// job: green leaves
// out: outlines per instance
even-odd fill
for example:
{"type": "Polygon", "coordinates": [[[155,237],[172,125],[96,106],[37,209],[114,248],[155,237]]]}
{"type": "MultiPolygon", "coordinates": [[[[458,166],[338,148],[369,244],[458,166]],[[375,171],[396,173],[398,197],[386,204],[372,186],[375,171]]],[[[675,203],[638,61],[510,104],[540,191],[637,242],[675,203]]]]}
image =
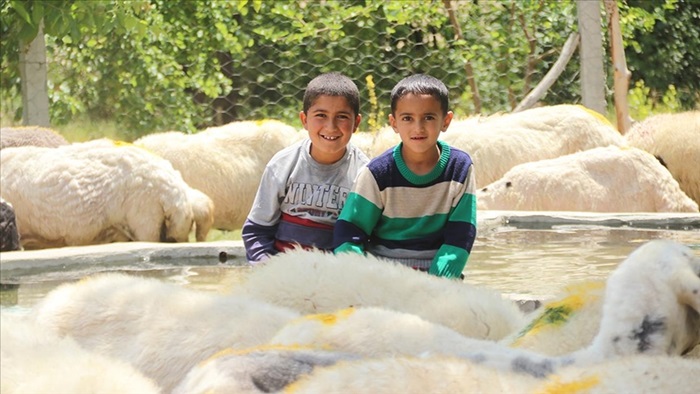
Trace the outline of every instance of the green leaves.
{"type": "MultiPolygon", "coordinates": [[[[575,0],[481,0],[452,2],[462,38],[458,40],[443,0],[408,1],[346,0],[321,1],[261,0],[224,1],[138,0],[81,1],[65,0],[1,0],[1,12],[3,41],[1,78],[3,103],[19,96],[18,50],[36,36],[42,19],[47,39],[52,120],[66,123],[74,114],[87,113],[95,117],[118,119],[134,133],[167,129],[192,131],[215,122],[270,117],[296,123],[304,87],[313,76],[325,71],[342,71],[355,80],[363,95],[361,110],[366,119],[372,112],[374,127],[380,127],[388,111],[390,90],[399,79],[413,72],[426,72],[444,80],[450,88],[452,107],[460,117],[475,112],[464,66],[471,64],[485,114],[509,110],[545,75],[577,21],[575,0]],[[365,77],[372,75],[372,88],[365,77]]],[[[687,98],[690,90],[699,91],[700,19],[698,2],[675,0],[656,1],[626,0],[621,6],[625,41],[628,46],[628,64],[635,78],[643,76],[650,95],[675,83],[676,97],[687,98]]],[[[548,103],[575,102],[578,98],[578,64],[573,60],[545,99],[548,103]]]]}
{"type": "Polygon", "coordinates": [[[11,2],[10,0],[11,7],[26,23],[31,25],[35,25],[35,24],[32,20],[32,19],[23,2],[19,0],[12,0],[11,2]]]}

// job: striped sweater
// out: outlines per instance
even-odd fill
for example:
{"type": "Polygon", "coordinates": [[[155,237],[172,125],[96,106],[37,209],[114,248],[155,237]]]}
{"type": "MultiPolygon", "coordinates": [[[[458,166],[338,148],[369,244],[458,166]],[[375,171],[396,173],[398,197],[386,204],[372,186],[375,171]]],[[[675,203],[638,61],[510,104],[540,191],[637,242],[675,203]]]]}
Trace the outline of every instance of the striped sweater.
{"type": "Polygon", "coordinates": [[[373,159],[359,174],[342,210],[335,227],[333,244],[335,253],[350,251],[361,253],[367,251],[380,257],[388,258],[418,269],[428,270],[431,274],[453,278],[459,277],[466,264],[476,236],[476,209],[475,182],[472,160],[466,152],[451,147],[442,141],[438,141],[441,153],[438,163],[430,173],[423,175],[416,175],[407,167],[401,155],[401,144],[373,159]]]}

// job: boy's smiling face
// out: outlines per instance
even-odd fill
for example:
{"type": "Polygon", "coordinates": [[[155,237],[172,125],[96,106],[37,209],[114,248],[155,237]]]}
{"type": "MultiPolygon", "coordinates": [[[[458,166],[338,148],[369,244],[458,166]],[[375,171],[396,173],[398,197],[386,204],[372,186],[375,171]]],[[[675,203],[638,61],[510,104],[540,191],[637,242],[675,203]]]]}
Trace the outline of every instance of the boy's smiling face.
{"type": "Polygon", "coordinates": [[[397,102],[394,114],[388,115],[392,127],[400,136],[403,143],[404,153],[410,156],[419,156],[435,153],[437,140],[440,133],[448,128],[453,116],[451,110],[445,115],[439,100],[429,94],[414,94],[410,93],[400,98],[397,102]]]}
{"type": "Polygon", "coordinates": [[[342,158],[352,135],[357,129],[361,120],[361,115],[355,113],[344,97],[337,96],[320,95],[308,109],[307,113],[300,112],[300,119],[304,127],[308,132],[312,143],[311,156],[318,162],[322,164],[330,164],[336,162],[342,158]]]}

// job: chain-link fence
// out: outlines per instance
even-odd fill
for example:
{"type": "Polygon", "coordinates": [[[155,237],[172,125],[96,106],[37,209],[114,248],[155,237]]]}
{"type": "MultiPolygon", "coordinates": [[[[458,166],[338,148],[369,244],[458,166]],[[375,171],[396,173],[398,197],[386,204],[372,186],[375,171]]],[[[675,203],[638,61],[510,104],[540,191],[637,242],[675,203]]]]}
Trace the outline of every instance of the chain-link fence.
{"type": "MultiPolygon", "coordinates": [[[[390,92],[395,83],[411,73],[425,72],[443,80],[451,91],[451,107],[458,117],[512,110],[531,91],[556,61],[568,36],[578,28],[575,1],[516,0],[512,1],[433,1],[372,1],[148,2],[145,8],[130,10],[126,17],[133,18],[131,29],[105,35],[83,33],[78,40],[47,36],[47,55],[52,123],[66,122],[80,115],[115,121],[133,130],[133,136],[168,129],[190,131],[237,120],[272,118],[297,126],[304,87],[316,74],[339,70],[355,80],[362,94],[363,130],[377,129],[386,123],[390,92]]],[[[579,58],[577,52],[541,101],[546,104],[580,103],[579,58]]],[[[3,112],[12,113],[17,107],[19,91],[3,81],[3,112]]]]}

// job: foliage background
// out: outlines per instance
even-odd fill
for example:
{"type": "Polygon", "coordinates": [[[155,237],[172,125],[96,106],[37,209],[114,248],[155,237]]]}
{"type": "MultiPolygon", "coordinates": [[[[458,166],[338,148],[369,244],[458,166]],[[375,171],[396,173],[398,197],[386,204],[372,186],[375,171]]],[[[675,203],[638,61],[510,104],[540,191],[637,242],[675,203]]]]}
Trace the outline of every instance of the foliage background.
{"type": "MultiPolygon", "coordinates": [[[[478,112],[464,69],[471,65],[482,104],[481,114],[512,110],[552,66],[569,34],[578,29],[575,0],[487,0],[451,1],[463,38],[458,38],[444,1],[310,0],[291,1],[277,0],[197,1],[147,0],[126,1],[0,0],[0,16],[2,39],[0,82],[3,124],[19,123],[22,111],[19,72],[19,47],[35,36],[42,21],[46,35],[51,123],[57,127],[82,121],[115,124],[122,139],[134,139],[146,133],[169,130],[194,131],[212,125],[247,119],[275,118],[300,127],[297,117],[305,84],[320,72],[342,71],[356,81],[362,93],[363,130],[378,128],[385,123],[389,93],[396,81],[414,72],[428,73],[442,79],[450,87],[453,110],[462,118],[478,112]]],[[[619,0],[628,66],[632,73],[631,110],[633,117],[642,117],[656,111],[697,108],[700,98],[700,0],[619,0]]],[[[543,104],[574,103],[580,102],[579,61],[577,54],[543,100],[543,104]]],[[[610,62],[605,66],[612,86],[610,62]]],[[[108,132],[93,130],[95,137],[108,132]]],[[[607,28],[603,26],[603,39],[607,40],[607,28]]]]}

